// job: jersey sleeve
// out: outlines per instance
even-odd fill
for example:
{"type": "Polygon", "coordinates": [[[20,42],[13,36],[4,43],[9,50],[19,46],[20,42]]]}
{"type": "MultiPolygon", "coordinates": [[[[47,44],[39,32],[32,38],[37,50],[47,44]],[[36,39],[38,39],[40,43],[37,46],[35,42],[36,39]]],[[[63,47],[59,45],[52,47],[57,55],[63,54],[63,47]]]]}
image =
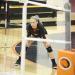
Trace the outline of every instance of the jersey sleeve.
{"type": "Polygon", "coordinates": [[[46,39],[45,34],[46,36],[47,32],[43,25],[41,25],[40,30],[40,36],[45,39],[46,39]]]}

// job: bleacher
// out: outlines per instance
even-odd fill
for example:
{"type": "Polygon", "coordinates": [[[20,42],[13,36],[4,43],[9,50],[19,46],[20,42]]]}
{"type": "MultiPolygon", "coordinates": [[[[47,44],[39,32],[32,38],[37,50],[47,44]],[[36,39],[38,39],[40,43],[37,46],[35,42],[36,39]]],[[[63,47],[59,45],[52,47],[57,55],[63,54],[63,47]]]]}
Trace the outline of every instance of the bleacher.
{"type": "MultiPolygon", "coordinates": [[[[1,3],[0,17],[1,24],[0,22],[1,25],[0,26],[3,26],[4,25],[4,21],[6,17],[9,23],[9,25],[14,25],[12,24],[16,25],[17,21],[19,24],[17,25],[21,25],[22,23],[22,11],[23,3],[16,2],[12,1],[7,1],[8,7],[7,8],[8,10],[6,15],[5,6],[5,2],[1,3]]],[[[32,5],[33,4],[28,4],[27,9],[27,22],[28,20],[30,17],[30,16],[35,15],[39,15],[41,20],[44,24],[46,26],[56,26],[56,10],[55,10],[48,8],[40,6],[32,5]]]]}

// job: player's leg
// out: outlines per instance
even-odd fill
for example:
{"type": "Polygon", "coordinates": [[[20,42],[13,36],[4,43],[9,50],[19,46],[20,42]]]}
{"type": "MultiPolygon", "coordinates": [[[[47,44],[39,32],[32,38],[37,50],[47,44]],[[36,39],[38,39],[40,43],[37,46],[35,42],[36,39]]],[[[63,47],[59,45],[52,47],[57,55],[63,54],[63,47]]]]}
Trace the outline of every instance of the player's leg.
{"type": "MultiPolygon", "coordinates": [[[[33,41],[29,40],[26,42],[26,51],[28,48],[29,47],[32,45],[33,41]]],[[[21,64],[21,56],[19,54],[19,57],[16,62],[15,64],[16,66],[21,64]]],[[[20,44],[20,46],[21,46],[21,45],[20,44]]]]}
{"type": "Polygon", "coordinates": [[[45,47],[46,48],[51,60],[52,64],[52,68],[55,69],[57,68],[57,65],[54,57],[53,50],[50,45],[46,42],[43,42],[45,47]]]}

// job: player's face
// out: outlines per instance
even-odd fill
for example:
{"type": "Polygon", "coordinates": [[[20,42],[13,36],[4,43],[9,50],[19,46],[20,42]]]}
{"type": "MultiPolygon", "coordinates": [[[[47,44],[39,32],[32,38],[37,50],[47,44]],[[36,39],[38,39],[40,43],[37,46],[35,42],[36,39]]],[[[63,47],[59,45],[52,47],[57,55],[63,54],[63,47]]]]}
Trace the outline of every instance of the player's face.
{"type": "Polygon", "coordinates": [[[38,22],[34,19],[30,19],[30,23],[33,29],[36,29],[37,28],[37,24],[38,22]]]}

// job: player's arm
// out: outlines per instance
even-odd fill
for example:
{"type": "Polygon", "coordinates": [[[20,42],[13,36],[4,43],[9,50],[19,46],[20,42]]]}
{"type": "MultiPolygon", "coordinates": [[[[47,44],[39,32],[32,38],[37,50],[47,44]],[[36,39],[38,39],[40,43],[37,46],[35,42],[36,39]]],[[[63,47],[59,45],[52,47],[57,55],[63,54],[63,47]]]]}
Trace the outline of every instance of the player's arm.
{"type": "Polygon", "coordinates": [[[40,34],[41,32],[41,37],[44,39],[46,39],[46,35],[47,33],[46,29],[42,26],[40,30],[41,30],[40,34]]]}

